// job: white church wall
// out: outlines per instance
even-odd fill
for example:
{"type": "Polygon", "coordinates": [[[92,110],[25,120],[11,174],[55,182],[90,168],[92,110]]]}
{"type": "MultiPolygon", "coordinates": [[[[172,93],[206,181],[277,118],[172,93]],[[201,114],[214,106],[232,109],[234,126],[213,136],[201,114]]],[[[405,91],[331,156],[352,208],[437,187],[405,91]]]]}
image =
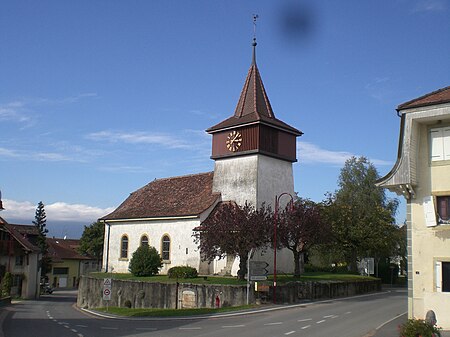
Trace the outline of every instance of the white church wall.
{"type": "Polygon", "coordinates": [[[258,155],[250,155],[248,156],[236,157],[217,160],[215,161],[215,165],[213,185],[213,192],[221,192],[222,201],[228,201],[233,200],[240,205],[244,205],[246,201],[254,205],[257,203],[257,177],[258,173],[257,168],[258,155]]]}
{"type": "Polygon", "coordinates": [[[107,252],[108,246],[108,225],[105,229],[104,266],[106,266],[106,256],[108,255],[108,270],[119,273],[127,273],[129,262],[134,251],[139,247],[142,236],[146,235],[149,241],[149,245],[155,247],[161,255],[162,248],[162,236],[167,235],[171,238],[170,249],[170,260],[165,261],[160,273],[165,275],[171,267],[182,265],[189,265],[199,270],[200,258],[199,250],[192,237],[193,229],[200,225],[200,218],[182,219],[171,220],[115,222],[110,223],[109,252],[107,252]],[[128,255],[126,259],[120,258],[121,246],[121,239],[125,234],[128,238],[128,255]]]}

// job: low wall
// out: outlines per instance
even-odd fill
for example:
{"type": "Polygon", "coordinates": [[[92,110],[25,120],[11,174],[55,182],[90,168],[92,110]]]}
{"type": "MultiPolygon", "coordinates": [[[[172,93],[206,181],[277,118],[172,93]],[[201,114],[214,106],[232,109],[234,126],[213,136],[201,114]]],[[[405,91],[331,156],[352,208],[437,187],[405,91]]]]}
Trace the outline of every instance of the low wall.
{"type": "MultiPolygon", "coordinates": [[[[238,306],[246,304],[247,294],[247,289],[245,285],[240,286],[230,285],[205,285],[182,283],[156,283],[113,279],[111,287],[111,300],[103,301],[103,279],[99,279],[83,276],[80,281],[78,292],[77,306],[85,308],[93,308],[111,306],[119,307],[144,308],[213,308],[219,306],[238,306]]],[[[350,296],[372,292],[381,291],[381,280],[362,280],[349,282],[331,281],[305,282],[293,282],[277,286],[276,293],[277,303],[296,303],[306,299],[312,300],[350,296]]],[[[258,298],[271,302],[273,293],[273,286],[268,287],[268,292],[255,292],[254,286],[250,287],[249,302],[254,304],[258,298]]]]}

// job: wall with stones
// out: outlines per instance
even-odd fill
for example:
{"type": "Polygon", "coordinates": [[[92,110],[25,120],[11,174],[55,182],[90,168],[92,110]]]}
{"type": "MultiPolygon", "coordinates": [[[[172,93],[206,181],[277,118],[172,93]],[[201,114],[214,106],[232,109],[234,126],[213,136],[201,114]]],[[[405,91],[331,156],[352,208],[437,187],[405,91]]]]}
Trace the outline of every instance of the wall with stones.
{"type": "MultiPolygon", "coordinates": [[[[110,306],[126,307],[137,308],[215,308],[218,303],[220,307],[229,306],[240,306],[246,304],[247,290],[245,285],[240,286],[228,285],[203,285],[183,283],[177,284],[169,284],[132,281],[113,280],[111,290],[111,301],[103,301],[102,297],[103,285],[103,279],[97,279],[83,276],[80,281],[78,293],[77,306],[84,308],[94,308],[110,306]]],[[[374,292],[381,290],[381,280],[362,280],[361,281],[341,282],[342,281],[293,282],[277,286],[276,295],[278,303],[295,303],[305,300],[325,299],[351,296],[374,292]]],[[[267,292],[254,292],[254,286],[250,287],[249,302],[254,304],[256,299],[271,302],[273,291],[272,285],[268,287],[267,292]]]]}

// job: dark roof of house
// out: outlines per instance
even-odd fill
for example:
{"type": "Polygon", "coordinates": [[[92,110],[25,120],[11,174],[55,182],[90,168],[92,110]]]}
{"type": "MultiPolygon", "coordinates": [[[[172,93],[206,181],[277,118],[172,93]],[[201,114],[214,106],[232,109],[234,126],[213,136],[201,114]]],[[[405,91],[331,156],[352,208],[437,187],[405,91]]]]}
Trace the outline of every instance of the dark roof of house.
{"type": "Polygon", "coordinates": [[[90,260],[94,258],[88,256],[82,255],[78,252],[78,248],[80,245],[80,240],[71,239],[51,238],[47,238],[46,241],[48,245],[48,252],[47,256],[51,258],[53,262],[57,262],[65,260],[90,260]]]}
{"type": "Polygon", "coordinates": [[[199,215],[213,205],[220,198],[220,193],[212,193],[213,177],[213,172],[204,173],[160,179],[156,179],[150,183],[134,192],[115,210],[111,213],[101,218],[100,220],[118,220],[163,217],[199,215]]]}
{"type": "Polygon", "coordinates": [[[412,108],[422,107],[426,106],[446,103],[450,102],[450,86],[445,87],[427,94],[399,105],[397,108],[397,111],[412,108]]]}
{"type": "Polygon", "coordinates": [[[262,123],[277,127],[300,136],[302,132],[295,128],[288,125],[275,117],[269,100],[264,87],[255,59],[255,53],[256,41],[253,45],[253,60],[247,75],[246,80],[233,116],[205,130],[209,133],[213,133],[223,129],[245,124],[254,123],[262,123]]]}
{"type": "Polygon", "coordinates": [[[31,225],[25,225],[11,224],[7,223],[4,219],[0,218],[0,225],[4,227],[19,244],[26,250],[34,252],[38,252],[40,250],[35,243],[33,239],[38,235],[37,228],[31,225]]]}

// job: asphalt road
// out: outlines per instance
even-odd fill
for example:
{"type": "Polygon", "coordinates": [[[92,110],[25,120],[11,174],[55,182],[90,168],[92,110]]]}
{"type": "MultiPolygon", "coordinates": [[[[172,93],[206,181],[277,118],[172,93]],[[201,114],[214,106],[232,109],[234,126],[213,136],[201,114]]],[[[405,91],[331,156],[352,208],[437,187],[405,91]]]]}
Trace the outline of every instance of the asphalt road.
{"type": "Polygon", "coordinates": [[[282,337],[286,336],[331,337],[355,337],[370,336],[373,331],[385,322],[406,311],[407,303],[405,290],[391,290],[393,291],[344,299],[304,304],[295,306],[285,307],[281,310],[272,308],[250,314],[219,317],[180,319],[149,319],[121,320],[95,317],[74,308],[76,292],[56,292],[52,295],[44,296],[38,301],[24,301],[10,306],[3,324],[4,336],[9,337],[89,337],[144,336],[158,337],[185,336],[194,337],[198,336],[231,337],[243,336],[250,337],[282,337]]]}

